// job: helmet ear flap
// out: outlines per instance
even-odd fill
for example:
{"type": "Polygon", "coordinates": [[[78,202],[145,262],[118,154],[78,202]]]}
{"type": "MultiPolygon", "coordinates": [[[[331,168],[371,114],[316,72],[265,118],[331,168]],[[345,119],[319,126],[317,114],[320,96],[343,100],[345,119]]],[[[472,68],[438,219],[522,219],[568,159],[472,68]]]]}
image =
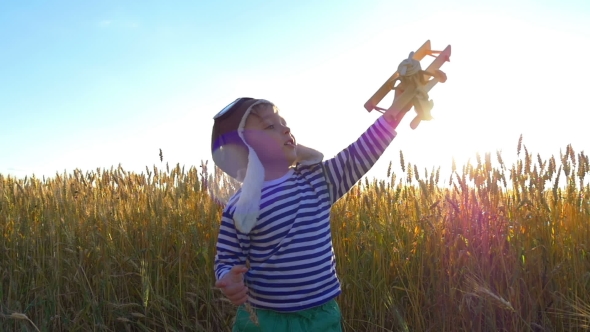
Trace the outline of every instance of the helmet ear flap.
{"type": "Polygon", "coordinates": [[[247,115],[251,106],[261,101],[259,99],[249,98],[239,98],[227,106],[214,117],[214,123],[212,131],[211,144],[211,151],[214,163],[235,180],[238,176],[237,172],[242,168],[247,167],[248,148],[240,136],[239,130],[243,125],[243,121],[247,115]]]}
{"type": "Polygon", "coordinates": [[[213,151],[212,155],[214,163],[222,170],[233,178],[241,182],[242,182],[245,175],[246,167],[247,169],[248,155],[247,148],[244,146],[236,144],[227,144],[213,151]]]}
{"type": "Polygon", "coordinates": [[[318,151],[302,145],[297,143],[296,150],[296,157],[297,155],[296,163],[299,163],[303,165],[310,165],[318,163],[322,161],[324,157],[322,153],[318,151]]]}
{"type": "Polygon", "coordinates": [[[240,168],[237,172],[236,180],[242,183],[243,183],[244,179],[245,179],[246,173],[247,168],[240,168]]]}

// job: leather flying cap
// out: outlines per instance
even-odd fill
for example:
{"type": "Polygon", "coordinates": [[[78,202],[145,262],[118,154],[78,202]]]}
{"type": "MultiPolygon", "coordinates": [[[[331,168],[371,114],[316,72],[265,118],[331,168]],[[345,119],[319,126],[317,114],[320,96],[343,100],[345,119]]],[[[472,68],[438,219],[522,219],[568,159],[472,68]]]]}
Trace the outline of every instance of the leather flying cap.
{"type": "Polygon", "coordinates": [[[238,130],[241,122],[246,112],[252,105],[261,99],[249,98],[245,97],[236,99],[217,114],[214,118],[214,124],[212,132],[211,150],[214,162],[225,172],[235,179],[238,179],[238,171],[246,167],[245,161],[247,161],[248,149],[238,134],[238,130]]]}
{"type": "MultiPolygon", "coordinates": [[[[269,101],[263,99],[245,98],[238,98],[223,109],[214,118],[211,147],[213,159],[216,165],[233,178],[241,182],[241,193],[235,205],[233,217],[237,231],[247,235],[257,223],[262,191],[265,180],[265,169],[254,149],[245,141],[244,132],[246,120],[254,106],[261,104],[275,105],[269,101]]],[[[318,151],[308,148],[298,143],[295,147],[296,159],[293,163],[305,165],[309,165],[321,162],[324,155],[318,151]]]]}

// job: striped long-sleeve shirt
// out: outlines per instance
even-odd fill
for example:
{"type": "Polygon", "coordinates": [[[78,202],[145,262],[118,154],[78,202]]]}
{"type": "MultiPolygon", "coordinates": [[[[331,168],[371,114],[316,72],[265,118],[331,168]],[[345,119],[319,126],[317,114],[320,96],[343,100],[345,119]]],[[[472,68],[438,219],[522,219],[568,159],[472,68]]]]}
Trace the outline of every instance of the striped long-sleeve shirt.
{"type": "Polygon", "coordinates": [[[232,212],[239,196],[240,190],[229,201],[223,212],[216,248],[217,252],[214,265],[216,278],[220,279],[235,265],[245,265],[248,257],[251,266],[245,277],[245,282],[249,289],[249,300],[254,307],[284,312],[290,312],[302,310],[320,305],[336,297],[342,291],[336,271],[335,255],[333,251],[330,224],[330,211],[333,204],[351,189],[375,163],[396,136],[395,129],[381,116],[353,143],[332,158],[310,166],[298,165],[281,178],[265,182],[262,191],[258,222],[249,234],[245,235],[237,231],[232,220],[232,212]]]}

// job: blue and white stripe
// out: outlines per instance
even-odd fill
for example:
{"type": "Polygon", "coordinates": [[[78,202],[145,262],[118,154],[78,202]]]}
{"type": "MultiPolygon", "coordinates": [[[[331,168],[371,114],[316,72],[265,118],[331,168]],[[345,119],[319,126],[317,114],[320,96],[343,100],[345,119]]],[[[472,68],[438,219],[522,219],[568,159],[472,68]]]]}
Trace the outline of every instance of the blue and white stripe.
{"type": "Polygon", "coordinates": [[[360,138],[334,157],[319,164],[294,168],[281,178],[265,182],[262,190],[259,220],[248,236],[236,230],[232,217],[240,191],[230,200],[223,212],[217,246],[215,262],[215,274],[217,279],[221,279],[235,264],[245,265],[248,257],[250,266],[245,278],[249,290],[250,302],[255,307],[285,312],[299,311],[320,305],[339,295],[341,290],[337,274],[330,227],[330,210],[332,205],[345,194],[375,163],[396,135],[394,128],[381,117],[360,136],[360,138]]]}

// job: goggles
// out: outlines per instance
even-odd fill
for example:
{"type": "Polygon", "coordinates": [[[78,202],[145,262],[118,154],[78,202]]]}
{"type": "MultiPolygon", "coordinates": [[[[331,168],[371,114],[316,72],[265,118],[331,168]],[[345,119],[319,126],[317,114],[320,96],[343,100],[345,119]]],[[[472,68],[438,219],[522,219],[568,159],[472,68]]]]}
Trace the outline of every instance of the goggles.
{"type": "Polygon", "coordinates": [[[246,97],[240,97],[226,106],[219,112],[215,115],[213,119],[216,120],[229,116],[233,111],[237,109],[245,102],[251,100],[255,99],[254,98],[246,97]]]}

